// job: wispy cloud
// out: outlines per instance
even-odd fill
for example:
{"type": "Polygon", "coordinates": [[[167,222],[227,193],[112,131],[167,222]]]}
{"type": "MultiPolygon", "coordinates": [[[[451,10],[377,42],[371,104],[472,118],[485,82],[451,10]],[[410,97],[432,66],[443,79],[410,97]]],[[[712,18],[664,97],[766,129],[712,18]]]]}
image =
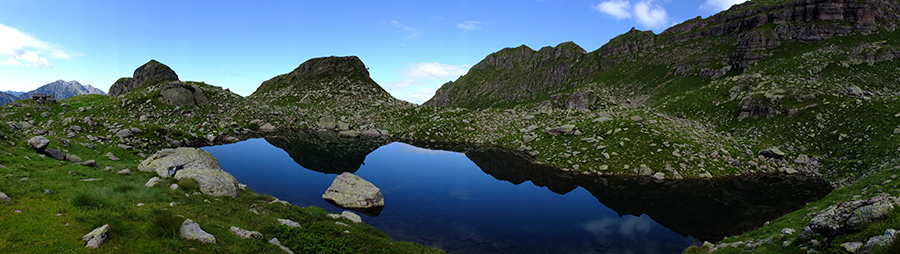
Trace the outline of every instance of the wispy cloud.
{"type": "Polygon", "coordinates": [[[466,22],[458,23],[457,24],[457,28],[465,30],[475,30],[483,28],[481,26],[481,24],[484,22],[476,21],[464,21],[466,22]]]}
{"type": "Polygon", "coordinates": [[[74,57],[82,54],[66,52],[58,46],[40,40],[20,31],[17,29],[0,24],[0,42],[0,64],[9,65],[23,65],[38,68],[50,68],[52,66],[47,58],[68,60],[74,57]]]}
{"type": "Polygon", "coordinates": [[[415,39],[421,36],[421,32],[418,31],[414,28],[407,26],[404,25],[400,22],[396,20],[392,20],[388,23],[393,27],[398,28],[409,33],[406,35],[407,39],[415,39]]]}
{"type": "Polygon", "coordinates": [[[713,12],[719,12],[727,9],[736,4],[738,4],[748,1],[746,0],[708,0],[700,6],[701,11],[702,10],[713,12]]]}
{"type": "Polygon", "coordinates": [[[655,3],[651,0],[633,2],[625,0],[608,0],[593,6],[593,9],[602,13],[612,16],[618,20],[627,19],[635,19],[639,24],[651,29],[658,28],[662,28],[670,24],[670,19],[665,8],[655,3]]]}
{"type": "Polygon", "coordinates": [[[410,63],[405,69],[398,71],[400,78],[396,80],[388,82],[385,88],[391,92],[395,97],[415,103],[421,103],[431,98],[442,83],[446,81],[455,79],[466,73],[471,66],[469,65],[453,65],[434,62],[410,63]]]}

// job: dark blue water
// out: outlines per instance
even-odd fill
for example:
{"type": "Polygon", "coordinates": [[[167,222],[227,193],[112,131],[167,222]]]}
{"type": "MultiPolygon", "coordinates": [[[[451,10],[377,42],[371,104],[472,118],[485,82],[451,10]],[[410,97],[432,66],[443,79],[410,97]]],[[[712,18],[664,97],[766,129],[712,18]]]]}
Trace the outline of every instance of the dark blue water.
{"type": "MultiPolygon", "coordinates": [[[[382,189],[386,207],[376,216],[363,216],[363,220],[397,240],[418,242],[454,253],[680,253],[684,248],[702,243],[685,231],[700,235],[719,227],[684,229],[681,224],[699,224],[694,222],[677,222],[683,216],[657,212],[683,233],[676,233],[642,212],[616,212],[597,200],[606,200],[617,205],[619,210],[637,210],[651,202],[649,210],[668,210],[669,205],[657,204],[662,208],[653,208],[656,199],[645,200],[642,193],[636,198],[623,193],[633,193],[620,185],[580,183],[592,192],[577,184],[559,183],[564,187],[541,187],[528,180],[499,180],[481,168],[463,153],[424,149],[402,143],[389,143],[366,154],[364,149],[357,157],[365,155],[363,163],[354,173],[382,189]]],[[[234,144],[202,148],[218,157],[221,167],[256,192],[271,195],[299,206],[318,206],[335,213],[343,210],[320,198],[336,176],[336,172],[324,173],[299,166],[297,162],[323,159],[298,157],[322,157],[313,152],[287,152],[263,139],[252,139],[234,144]]],[[[563,182],[567,181],[542,178],[542,182],[563,182]]],[[[318,162],[316,167],[327,168],[327,163],[318,162]]],[[[330,158],[345,162],[353,159],[330,158]]],[[[762,221],[752,221],[752,225],[760,225],[762,221]]],[[[499,176],[503,178],[517,178],[513,176],[499,176]]]]}

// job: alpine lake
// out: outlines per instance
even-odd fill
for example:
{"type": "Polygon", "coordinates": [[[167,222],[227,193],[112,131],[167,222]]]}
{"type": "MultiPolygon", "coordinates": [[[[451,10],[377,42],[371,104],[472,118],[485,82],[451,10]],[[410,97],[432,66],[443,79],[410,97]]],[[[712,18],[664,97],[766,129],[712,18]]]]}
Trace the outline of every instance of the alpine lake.
{"type": "Polygon", "coordinates": [[[216,156],[222,168],[255,192],[271,195],[297,206],[318,206],[336,214],[345,210],[322,199],[322,195],[337,175],[348,171],[371,182],[382,190],[386,202],[382,210],[360,212],[364,222],[381,230],[396,240],[416,242],[452,253],[681,253],[685,248],[750,230],[826,195],[832,188],[824,180],[795,175],[765,176],[749,176],[709,179],[692,179],[655,181],[648,177],[587,176],[531,163],[519,153],[488,146],[423,143],[406,144],[381,138],[349,139],[318,133],[295,133],[202,148],[216,156]]]}

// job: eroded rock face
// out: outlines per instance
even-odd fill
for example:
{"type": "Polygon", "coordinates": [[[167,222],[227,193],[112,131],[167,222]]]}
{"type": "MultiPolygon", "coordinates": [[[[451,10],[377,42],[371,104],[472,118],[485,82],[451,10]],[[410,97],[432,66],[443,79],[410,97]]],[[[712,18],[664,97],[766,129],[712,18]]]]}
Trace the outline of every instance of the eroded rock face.
{"type": "Polygon", "coordinates": [[[345,172],[338,176],[322,196],[324,199],[332,201],[339,206],[346,208],[357,209],[364,209],[384,206],[384,200],[381,190],[369,182],[356,175],[345,172]]]}
{"type": "Polygon", "coordinates": [[[810,229],[817,233],[827,236],[833,236],[860,229],[873,222],[879,220],[886,218],[893,210],[895,206],[900,204],[896,198],[892,197],[888,194],[882,194],[869,199],[846,202],[831,206],[816,214],[810,222],[810,229]]]}
{"type": "Polygon", "coordinates": [[[133,75],[133,78],[122,78],[116,81],[109,89],[109,95],[114,97],[125,94],[136,88],[148,83],[152,83],[168,81],[177,81],[179,76],[169,67],[155,60],[150,60],[149,62],[136,69],[133,75]]]}
{"type": "Polygon", "coordinates": [[[178,180],[187,179],[194,179],[199,183],[201,191],[205,194],[215,196],[226,196],[239,197],[240,193],[238,188],[239,182],[230,174],[222,170],[218,163],[218,160],[210,153],[197,148],[189,148],[183,147],[175,149],[164,149],[142,161],[138,168],[140,171],[151,172],[155,172],[162,178],[173,177],[169,174],[169,170],[177,165],[183,165],[183,169],[177,171],[174,178],[178,180]]]}

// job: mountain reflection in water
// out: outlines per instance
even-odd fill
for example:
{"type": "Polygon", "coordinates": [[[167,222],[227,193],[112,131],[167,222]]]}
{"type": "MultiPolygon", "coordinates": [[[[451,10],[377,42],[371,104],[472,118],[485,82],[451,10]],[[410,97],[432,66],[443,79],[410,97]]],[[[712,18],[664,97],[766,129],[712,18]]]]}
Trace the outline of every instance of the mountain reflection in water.
{"type": "Polygon", "coordinates": [[[611,177],[585,176],[530,163],[521,154],[493,147],[424,143],[403,144],[380,138],[352,140],[325,135],[301,134],[250,140],[234,144],[203,148],[215,154],[224,169],[255,191],[275,196],[299,206],[317,205],[335,213],[343,210],[322,200],[321,195],[338,173],[352,171],[383,189],[386,205],[377,217],[364,217],[365,222],[380,229],[396,240],[412,241],[444,249],[452,253],[612,253],[630,251],[637,253],[676,253],[703,240],[713,241],[755,228],[826,194],[831,190],[825,181],[798,176],[754,176],[703,180],[697,179],[653,181],[645,177],[611,177]]]}

